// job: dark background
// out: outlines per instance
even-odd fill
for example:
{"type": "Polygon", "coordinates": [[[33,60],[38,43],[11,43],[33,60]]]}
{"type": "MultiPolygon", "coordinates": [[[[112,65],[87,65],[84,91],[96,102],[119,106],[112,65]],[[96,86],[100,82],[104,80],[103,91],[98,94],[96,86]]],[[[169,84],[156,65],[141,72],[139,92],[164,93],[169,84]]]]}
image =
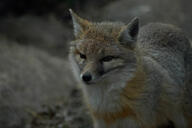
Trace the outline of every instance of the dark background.
{"type": "Polygon", "coordinates": [[[140,18],[140,27],[150,22],[160,22],[173,24],[183,29],[183,30],[190,39],[192,36],[192,8],[191,10],[192,1],[188,0],[1,0],[0,3],[0,128],[92,128],[92,123],[89,114],[84,106],[82,102],[81,93],[78,88],[76,88],[77,83],[75,81],[71,72],[70,65],[67,58],[69,42],[73,39],[73,32],[71,18],[68,9],[71,8],[82,17],[95,22],[106,21],[121,21],[128,23],[132,18],[136,16],[140,18]]]}

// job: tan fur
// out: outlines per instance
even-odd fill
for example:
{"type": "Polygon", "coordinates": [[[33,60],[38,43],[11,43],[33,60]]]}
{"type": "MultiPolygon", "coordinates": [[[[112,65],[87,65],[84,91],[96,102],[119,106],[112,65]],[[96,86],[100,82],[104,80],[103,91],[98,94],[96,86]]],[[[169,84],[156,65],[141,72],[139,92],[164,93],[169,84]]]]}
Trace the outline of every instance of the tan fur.
{"type": "Polygon", "coordinates": [[[107,123],[105,124],[110,125],[112,124],[116,121],[120,119],[123,119],[129,117],[135,119],[136,119],[136,115],[132,109],[128,106],[124,106],[121,108],[122,109],[116,112],[104,112],[100,113],[102,112],[93,111],[93,114],[94,118],[101,119],[102,119],[107,123]]]}
{"type": "Polygon", "coordinates": [[[81,36],[80,39],[85,38],[97,40],[103,42],[107,42],[117,40],[119,33],[121,29],[122,28],[116,28],[109,31],[104,32],[104,28],[98,29],[100,28],[98,28],[94,25],[90,25],[88,30],[84,31],[81,36]]]}
{"type": "Polygon", "coordinates": [[[137,99],[142,96],[140,94],[142,93],[146,80],[146,75],[142,68],[144,67],[139,66],[136,73],[135,74],[135,75],[131,80],[127,82],[126,88],[123,90],[122,95],[122,103],[130,103],[131,101],[132,100],[137,99]],[[130,98],[130,101],[125,101],[128,100],[129,100],[130,98]]]}

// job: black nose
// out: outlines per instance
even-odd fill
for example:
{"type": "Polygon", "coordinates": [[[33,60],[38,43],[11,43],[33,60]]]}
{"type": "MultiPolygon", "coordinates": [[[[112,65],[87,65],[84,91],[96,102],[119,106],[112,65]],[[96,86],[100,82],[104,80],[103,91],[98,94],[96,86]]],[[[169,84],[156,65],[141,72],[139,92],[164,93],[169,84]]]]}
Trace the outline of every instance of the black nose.
{"type": "Polygon", "coordinates": [[[82,75],[82,79],[84,82],[88,82],[92,80],[92,77],[90,73],[88,72],[87,72],[82,75]]]}

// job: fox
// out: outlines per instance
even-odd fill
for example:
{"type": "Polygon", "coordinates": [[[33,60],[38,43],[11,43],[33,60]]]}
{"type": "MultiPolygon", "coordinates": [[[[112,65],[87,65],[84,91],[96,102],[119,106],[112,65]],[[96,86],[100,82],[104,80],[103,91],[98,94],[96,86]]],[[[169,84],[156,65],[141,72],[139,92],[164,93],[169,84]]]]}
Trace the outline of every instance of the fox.
{"type": "Polygon", "coordinates": [[[141,27],[139,24],[139,18],[135,17],[128,23],[118,22],[114,21],[92,22],[77,15],[73,10],[69,9],[72,19],[75,39],[70,42],[69,60],[75,77],[79,83],[79,87],[82,89],[84,101],[88,109],[93,120],[94,128],[177,128],[192,128],[192,76],[192,52],[189,40],[182,31],[181,29],[173,25],[162,23],[150,23],[141,27]]]}

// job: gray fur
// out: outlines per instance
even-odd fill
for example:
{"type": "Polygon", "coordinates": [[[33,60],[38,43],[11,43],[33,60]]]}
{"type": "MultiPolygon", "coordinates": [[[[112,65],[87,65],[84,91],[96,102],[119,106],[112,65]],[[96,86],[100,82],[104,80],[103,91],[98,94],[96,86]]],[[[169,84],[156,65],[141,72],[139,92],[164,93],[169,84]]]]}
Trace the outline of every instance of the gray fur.
{"type": "MultiPolygon", "coordinates": [[[[153,74],[162,74],[151,81],[157,81],[158,84],[161,80],[166,81],[170,84],[166,90],[160,95],[165,95],[169,96],[169,102],[175,106],[180,103],[185,108],[185,112],[191,116],[192,114],[192,100],[191,102],[192,96],[192,49],[190,45],[189,40],[185,36],[181,30],[174,26],[160,23],[151,23],[141,28],[138,36],[137,47],[140,51],[145,61],[146,65],[149,65],[149,67],[145,69],[151,74],[151,78],[154,78],[153,74]],[[185,97],[182,96],[183,93],[185,93],[185,97]],[[149,57],[151,59],[145,59],[149,57]]],[[[174,123],[179,123],[182,119],[179,118],[179,122],[176,118],[174,123]]],[[[155,93],[156,94],[152,95],[158,97],[159,93],[155,93]]],[[[172,110],[168,109],[168,112],[172,111],[174,107],[170,108],[172,110]]],[[[176,124],[178,125],[184,126],[180,124],[176,124]]],[[[177,116],[179,115],[175,115],[175,117],[177,116]]],[[[158,92],[160,91],[155,91],[158,92]]]]}
{"type": "Polygon", "coordinates": [[[159,63],[161,66],[167,70],[172,78],[177,81],[177,83],[181,85],[184,83],[186,75],[185,68],[185,61],[184,59],[187,53],[190,46],[188,40],[182,32],[177,28],[171,25],[164,24],[158,23],[154,23],[145,26],[140,30],[138,40],[138,46],[143,52],[146,56],[149,56],[159,63]]]}

